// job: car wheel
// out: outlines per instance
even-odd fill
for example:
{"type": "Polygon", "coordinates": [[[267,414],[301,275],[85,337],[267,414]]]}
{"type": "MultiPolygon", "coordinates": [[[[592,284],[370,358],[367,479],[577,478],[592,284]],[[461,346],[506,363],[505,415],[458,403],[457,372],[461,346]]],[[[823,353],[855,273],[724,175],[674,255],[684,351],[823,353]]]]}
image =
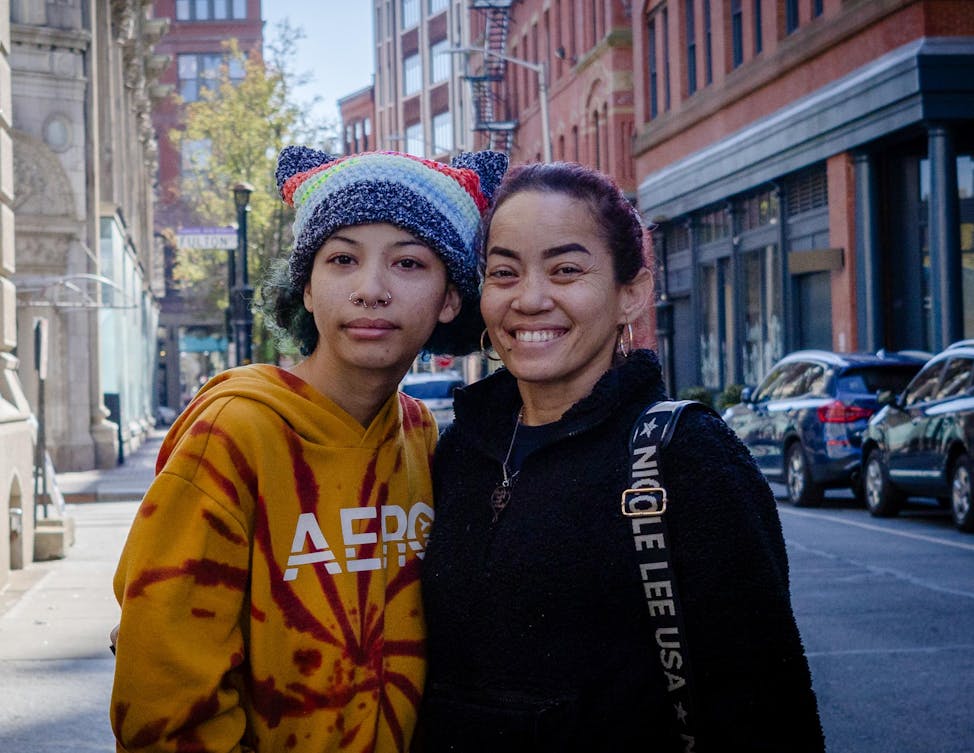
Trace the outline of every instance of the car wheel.
{"type": "Polygon", "coordinates": [[[790,500],[796,507],[807,507],[819,504],[823,497],[823,489],[811,479],[804,451],[800,443],[795,442],[789,446],[786,456],[786,483],[790,500]]]}
{"type": "Polygon", "coordinates": [[[866,505],[871,515],[878,517],[889,517],[897,515],[902,503],[902,494],[892,488],[881,450],[872,450],[866,460],[864,476],[865,498],[866,505]]]}
{"type": "Polygon", "coordinates": [[[974,531],[974,506],[972,506],[972,465],[970,457],[963,453],[956,461],[953,467],[951,482],[951,509],[953,518],[956,525],[960,530],[968,532],[974,531]]]}

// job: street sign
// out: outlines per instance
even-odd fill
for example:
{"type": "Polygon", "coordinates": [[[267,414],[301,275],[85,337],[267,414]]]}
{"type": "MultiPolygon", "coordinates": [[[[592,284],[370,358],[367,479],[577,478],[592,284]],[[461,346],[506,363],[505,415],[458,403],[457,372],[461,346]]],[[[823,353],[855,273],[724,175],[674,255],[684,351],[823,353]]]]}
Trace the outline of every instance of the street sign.
{"type": "Polygon", "coordinates": [[[237,230],[233,227],[196,227],[194,228],[182,228],[176,234],[179,247],[201,249],[234,249],[237,245],[237,230]]]}

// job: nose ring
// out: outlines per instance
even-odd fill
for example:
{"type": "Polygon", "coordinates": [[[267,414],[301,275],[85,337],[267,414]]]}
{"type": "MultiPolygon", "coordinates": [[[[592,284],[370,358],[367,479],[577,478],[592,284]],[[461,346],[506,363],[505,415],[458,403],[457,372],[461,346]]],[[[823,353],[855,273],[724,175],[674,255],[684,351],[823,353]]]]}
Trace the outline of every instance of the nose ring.
{"type": "Polygon", "coordinates": [[[361,306],[364,308],[369,308],[376,309],[380,306],[385,307],[391,302],[392,296],[390,292],[386,291],[384,298],[375,299],[370,303],[363,297],[358,295],[357,291],[353,291],[348,298],[349,302],[356,306],[361,306]]]}

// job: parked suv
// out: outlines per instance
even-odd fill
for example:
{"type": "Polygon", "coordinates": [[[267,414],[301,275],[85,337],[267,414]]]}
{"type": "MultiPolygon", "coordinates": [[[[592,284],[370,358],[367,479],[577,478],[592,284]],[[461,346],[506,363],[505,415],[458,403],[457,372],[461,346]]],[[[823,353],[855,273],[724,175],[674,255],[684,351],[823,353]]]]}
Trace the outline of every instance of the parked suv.
{"type": "Polygon", "coordinates": [[[797,506],[811,506],[820,502],[826,488],[849,487],[861,498],[862,490],[860,483],[861,438],[868,420],[879,407],[877,392],[901,390],[925,363],[925,354],[911,353],[841,354],[818,350],[805,350],[790,354],[779,361],[756,389],[744,388],[741,402],[725,410],[724,419],[739,435],[768,479],[786,483],[790,501],[797,506]]]}
{"type": "Polygon", "coordinates": [[[863,441],[866,499],[869,511],[876,516],[896,515],[906,496],[936,497],[944,505],[949,504],[956,527],[969,532],[974,531],[974,512],[972,508],[972,460],[974,449],[974,340],[955,343],[933,358],[900,394],[888,393],[880,396],[881,402],[889,403],[869,422],[863,441]]]}
{"type": "Polygon", "coordinates": [[[461,374],[455,371],[443,371],[431,373],[410,373],[405,376],[400,386],[401,390],[407,394],[423,401],[431,411],[439,429],[443,429],[453,421],[453,392],[464,384],[461,374]]]}

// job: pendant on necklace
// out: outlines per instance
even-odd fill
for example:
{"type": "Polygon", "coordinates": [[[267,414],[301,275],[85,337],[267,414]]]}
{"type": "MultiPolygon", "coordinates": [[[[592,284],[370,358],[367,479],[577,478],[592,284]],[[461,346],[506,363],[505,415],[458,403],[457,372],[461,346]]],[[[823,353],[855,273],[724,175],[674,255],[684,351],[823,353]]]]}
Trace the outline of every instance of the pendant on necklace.
{"type": "Polygon", "coordinates": [[[493,512],[493,522],[496,523],[501,513],[506,507],[511,495],[510,484],[509,480],[505,479],[496,487],[492,493],[490,502],[493,512]]]}

